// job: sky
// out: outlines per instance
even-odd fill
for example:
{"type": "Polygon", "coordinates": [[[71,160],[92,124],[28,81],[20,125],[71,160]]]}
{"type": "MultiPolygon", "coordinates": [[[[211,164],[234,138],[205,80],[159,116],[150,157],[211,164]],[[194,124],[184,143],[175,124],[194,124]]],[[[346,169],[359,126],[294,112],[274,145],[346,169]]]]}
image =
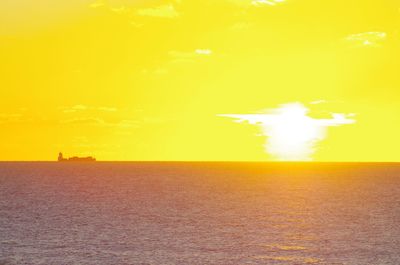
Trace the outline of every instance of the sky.
{"type": "Polygon", "coordinates": [[[168,0],[93,0],[4,0],[0,5],[0,160],[55,160],[61,150],[65,156],[95,156],[100,160],[159,160],[244,161],[296,160],[331,161],[400,161],[400,89],[400,2],[396,0],[367,1],[363,0],[168,0]],[[275,153],[270,147],[294,138],[302,139],[303,156],[280,145],[275,153]],[[307,127],[310,121],[338,120],[335,126],[307,127]],[[264,118],[276,115],[285,126],[273,127],[264,118]],[[297,114],[287,119],[285,106],[299,106],[297,114]],[[253,122],[252,115],[265,115],[261,122],[253,122]],[[308,133],[302,137],[294,131],[308,133]]]}

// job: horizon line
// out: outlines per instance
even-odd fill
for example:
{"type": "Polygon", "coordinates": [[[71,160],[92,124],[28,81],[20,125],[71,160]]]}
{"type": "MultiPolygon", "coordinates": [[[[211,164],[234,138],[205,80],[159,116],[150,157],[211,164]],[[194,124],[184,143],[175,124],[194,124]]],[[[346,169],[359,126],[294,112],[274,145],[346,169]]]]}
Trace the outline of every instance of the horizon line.
{"type": "MultiPolygon", "coordinates": [[[[389,164],[395,164],[400,163],[400,161],[277,161],[269,160],[265,161],[255,160],[98,160],[94,162],[81,161],[73,162],[66,163],[107,163],[118,162],[125,163],[123,162],[140,163],[303,163],[307,164],[320,163],[357,163],[362,164],[360,163],[389,164]]],[[[9,162],[46,162],[63,163],[56,160],[0,160],[0,163],[9,162]]]]}

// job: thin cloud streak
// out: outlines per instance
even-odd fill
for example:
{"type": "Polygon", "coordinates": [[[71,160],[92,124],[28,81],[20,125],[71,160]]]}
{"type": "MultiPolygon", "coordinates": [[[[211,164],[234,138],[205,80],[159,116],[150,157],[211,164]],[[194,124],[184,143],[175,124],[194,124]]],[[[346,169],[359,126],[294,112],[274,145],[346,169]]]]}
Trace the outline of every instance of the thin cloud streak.
{"type": "Polygon", "coordinates": [[[92,111],[111,112],[115,112],[119,110],[115,107],[108,107],[104,106],[98,107],[90,106],[79,104],[76,105],[67,107],[60,107],[64,113],[73,113],[87,111],[92,111]]]}
{"type": "Polygon", "coordinates": [[[154,8],[146,8],[137,10],[137,14],[141,16],[146,16],[164,18],[170,18],[168,19],[176,18],[180,16],[179,12],[175,9],[174,5],[170,4],[166,4],[168,5],[159,6],[154,8]]]}
{"type": "Polygon", "coordinates": [[[387,38],[387,33],[385,32],[381,32],[375,31],[377,32],[366,32],[354,34],[350,35],[345,38],[345,40],[354,45],[359,47],[363,46],[370,47],[380,47],[387,38]]]}

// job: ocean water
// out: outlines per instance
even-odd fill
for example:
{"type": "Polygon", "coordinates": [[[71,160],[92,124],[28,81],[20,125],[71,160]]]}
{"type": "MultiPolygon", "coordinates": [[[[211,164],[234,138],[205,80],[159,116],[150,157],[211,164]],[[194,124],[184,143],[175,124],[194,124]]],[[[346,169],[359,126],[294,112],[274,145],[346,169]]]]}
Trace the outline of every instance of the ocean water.
{"type": "Polygon", "coordinates": [[[54,162],[10,163],[2,162],[0,166],[0,264],[142,264],[166,265],[181,264],[186,265],[301,264],[326,264],[367,265],[400,264],[400,164],[227,163],[58,163],[54,162]]]}

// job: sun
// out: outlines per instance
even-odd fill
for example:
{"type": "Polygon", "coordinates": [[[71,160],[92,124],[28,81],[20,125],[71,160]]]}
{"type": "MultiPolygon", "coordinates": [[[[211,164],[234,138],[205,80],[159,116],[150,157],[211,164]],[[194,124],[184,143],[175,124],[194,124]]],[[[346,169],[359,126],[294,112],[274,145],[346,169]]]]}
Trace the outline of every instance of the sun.
{"type": "Polygon", "coordinates": [[[260,114],[225,114],[220,116],[235,118],[239,122],[248,122],[252,124],[260,126],[263,134],[267,139],[264,147],[267,153],[271,155],[275,161],[312,161],[312,156],[316,150],[318,142],[322,141],[326,136],[326,128],[330,126],[337,126],[345,124],[350,124],[355,122],[355,120],[347,118],[345,114],[332,113],[332,118],[328,119],[317,119],[309,116],[309,109],[303,104],[296,102],[281,105],[279,108],[260,114]]]}
{"type": "Polygon", "coordinates": [[[308,110],[307,108],[300,104],[288,104],[281,107],[276,114],[267,118],[262,126],[265,135],[269,137],[265,147],[269,153],[273,155],[275,159],[284,161],[311,160],[311,155],[314,151],[313,147],[317,141],[322,140],[325,134],[324,128],[311,117],[307,116],[308,110]]]}

